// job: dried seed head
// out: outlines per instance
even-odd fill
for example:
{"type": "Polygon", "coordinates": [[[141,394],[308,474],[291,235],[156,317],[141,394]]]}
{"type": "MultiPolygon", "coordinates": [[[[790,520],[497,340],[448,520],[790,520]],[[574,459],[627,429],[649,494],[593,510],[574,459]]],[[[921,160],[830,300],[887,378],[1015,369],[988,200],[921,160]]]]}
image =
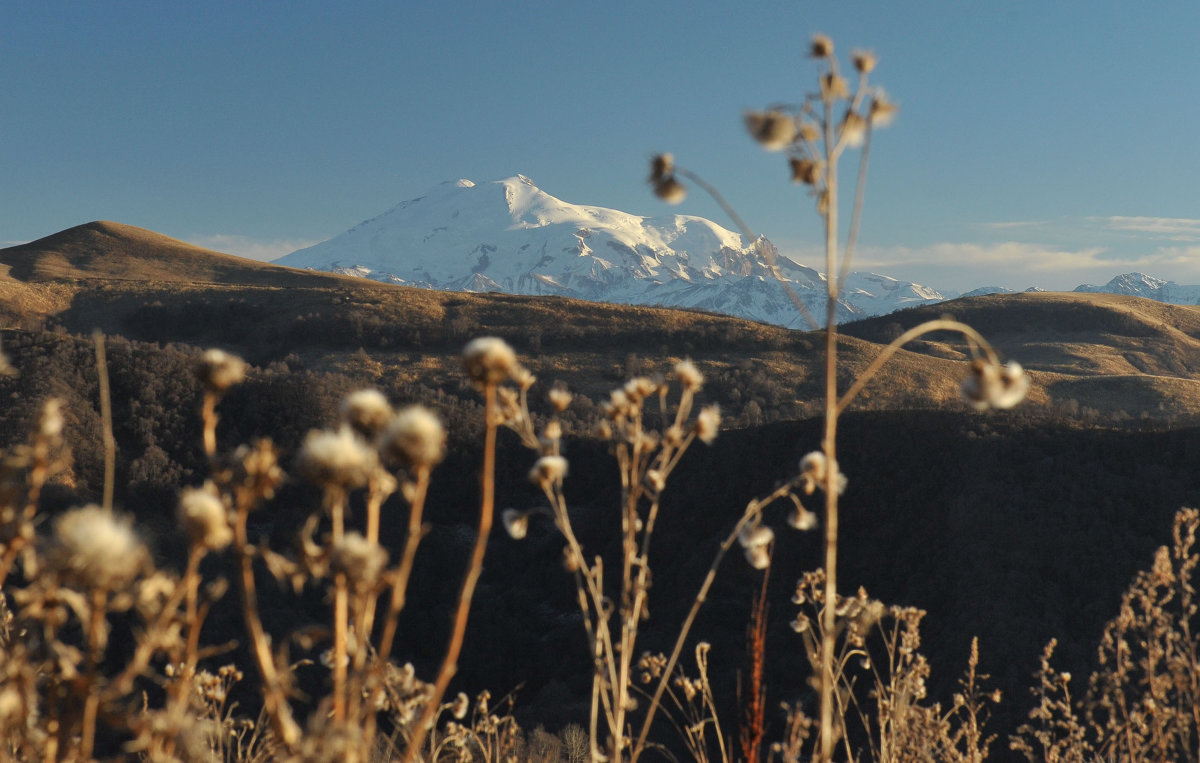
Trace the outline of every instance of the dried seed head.
{"type": "Polygon", "coordinates": [[[792,117],[779,111],[758,112],[750,111],[744,115],[745,124],[750,135],[768,151],[780,151],[791,145],[796,138],[796,123],[792,117]]]}
{"type": "Polygon", "coordinates": [[[686,198],[687,192],[686,187],[672,176],[669,176],[654,182],[653,187],[654,194],[663,201],[669,204],[677,204],[682,202],[686,198]]]}
{"type": "Polygon", "coordinates": [[[702,387],[704,380],[703,375],[692,361],[685,359],[676,364],[674,368],[675,375],[684,389],[693,392],[697,391],[702,387]]]}
{"type": "Polygon", "coordinates": [[[37,429],[40,436],[49,439],[56,439],[61,436],[64,426],[64,419],[62,413],[63,401],[58,398],[48,398],[43,403],[38,420],[37,429]]]}
{"type": "Polygon", "coordinates": [[[240,358],[213,347],[205,352],[196,371],[198,379],[212,392],[223,392],[244,380],[247,364],[240,358]]]}
{"type": "Polygon", "coordinates": [[[636,377],[627,381],[623,388],[628,399],[635,405],[654,394],[658,387],[655,382],[647,377],[636,377]]]}
{"type": "MultiPolygon", "coordinates": [[[[815,451],[805,454],[800,463],[800,470],[805,494],[811,494],[817,488],[825,488],[829,478],[829,464],[823,452],[815,451]]],[[[839,471],[835,464],[833,479],[834,485],[837,495],[843,493],[848,483],[846,476],[839,471]]]]}
{"type": "Polygon", "coordinates": [[[556,455],[546,455],[538,459],[531,470],[529,476],[530,480],[544,489],[555,483],[559,482],[566,476],[568,469],[568,462],[564,457],[556,455]]]}
{"type": "Polygon", "coordinates": [[[755,569],[766,569],[770,564],[770,552],[768,546],[756,546],[752,547],[747,547],[743,553],[748,563],[755,569]]]}
{"type": "Polygon", "coordinates": [[[795,509],[790,513],[787,522],[793,528],[802,531],[807,531],[815,529],[818,523],[818,518],[816,514],[808,510],[797,502],[795,509]]]}
{"type": "Polygon", "coordinates": [[[133,530],[131,520],[127,517],[118,518],[110,511],[94,504],[66,512],[55,521],[55,545],[51,553],[52,563],[65,580],[80,587],[119,590],[131,583],[148,561],[147,551],[133,530]]]}
{"type": "Polygon", "coordinates": [[[480,337],[471,341],[464,347],[463,354],[464,368],[471,379],[481,384],[497,384],[515,376],[520,367],[513,349],[504,340],[494,337],[480,337]]]}
{"type": "Polygon", "coordinates": [[[528,513],[510,508],[504,510],[501,515],[503,525],[506,531],[511,538],[517,540],[521,540],[525,538],[528,532],[529,518],[528,513]]]}
{"type": "Polygon", "coordinates": [[[697,416],[695,424],[696,437],[706,444],[711,444],[715,439],[718,433],[720,424],[720,417],[719,406],[715,404],[703,407],[697,416]]]}
{"type": "Polygon", "coordinates": [[[344,534],[340,541],[333,546],[330,559],[331,568],[334,572],[344,574],[352,587],[360,590],[373,587],[379,580],[388,560],[388,553],[380,544],[370,541],[355,530],[344,534]]]}
{"type": "Polygon", "coordinates": [[[666,481],[666,475],[662,470],[656,469],[647,470],[645,477],[647,484],[656,492],[660,493],[665,489],[666,481]]]}
{"type": "Polygon", "coordinates": [[[568,408],[573,398],[572,394],[564,387],[553,387],[548,394],[548,398],[554,408],[558,412],[563,412],[568,408]]]}
{"type": "Polygon", "coordinates": [[[868,118],[872,127],[887,127],[894,121],[895,117],[899,110],[899,106],[888,100],[885,93],[878,91],[872,100],[869,109],[868,118]]]}
{"type": "Polygon", "coordinates": [[[876,56],[871,51],[853,51],[851,55],[854,67],[861,74],[869,74],[875,69],[877,62],[876,56]]]}
{"type": "Polygon", "coordinates": [[[806,158],[791,158],[790,163],[792,175],[792,181],[798,183],[803,183],[809,185],[816,185],[820,178],[820,172],[823,164],[813,159],[805,157],[806,158]]]}
{"type": "Polygon", "coordinates": [[[213,551],[218,551],[229,545],[233,538],[225,505],[218,494],[216,488],[210,481],[200,488],[188,488],[181,491],[178,507],[179,519],[192,544],[213,551]]]}
{"type": "Polygon", "coordinates": [[[455,719],[460,720],[464,719],[469,709],[469,697],[464,693],[460,691],[450,706],[451,713],[455,719]]]}
{"type": "Polygon", "coordinates": [[[823,59],[830,58],[833,54],[834,49],[832,39],[823,34],[815,34],[812,39],[810,46],[810,55],[812,58],[823,59]]]}
{"type": "Polygon", "coordinates": [[[867,120],[855,111],[851,110],[847,110],[840,128],[841,139],[849,146],[854,147],[861,146],[865,139],[867,131],[867,120]]]}
{"type": "Polygon", "coordinates": [[[369,441],[374,441],[391,418],[393,413],[392,408],[384,395],[376,389],[363,389],[351,393],[344,398],[340,406],[340,413],[342,420],[369,441]]]}
{"type": "Polygon", "coordinates": [[[344,426],[335,431],[313,430],[308,433],[297,458],[297,469],[304,477],[317,484],[344,489],[356,488],[365,484],[378,464],[377,452],[355,434],[349,427],[344,426]]]}
{"type": "Polygon", "coordinates": [[[815,123],[808,121],[803,121],[798,128],[798,135],[799,139],[807,143],[814,143],[818,141],[820,137],[820,130],[815,123]]]}
{"type": "Polygon", "coordinates": [[[978,358],[971,363],[969,376],[961,383],[961,391],[964,401],[977,410],[1000,409],[1009,409],[1020,403],[1028,393],[1030,382],[1022,367],[1013,360],[1003,366],[978,358]]]}
{"type": "Polygon", "coordinates": [[[849,94],[847,83],[845,79],[833,72],[828,72],[820,77],[822,97],[827,101],[843,99],[848,98],[849,94]]]}
{"type": "Polygon", "coordinates": [[[673,155],[669,153],[662,153],[653,157],[651,161],[651,174],[649,180],[652,184],[656,184],[672,175],[674,171],[674,166],[673,155]]]}
{"type": "Polygon", "coordinates": [[[738,537],[738,541],[743,548],[749,549],[759,547],[764,547],[770,545],[774,539],[774,533],[772,529],[764,525],[748,525],[743,528],[738,537]]]}
{"type": "Polygon", "coordinates": [[[424,407],[415,405],[403,409],[397,413],[385,427],[380,438],[380,450],[385,456],[407,468],[432,467],[441,461],[444,456],[446,437],[445,429],[438,418],[424,407]]]}

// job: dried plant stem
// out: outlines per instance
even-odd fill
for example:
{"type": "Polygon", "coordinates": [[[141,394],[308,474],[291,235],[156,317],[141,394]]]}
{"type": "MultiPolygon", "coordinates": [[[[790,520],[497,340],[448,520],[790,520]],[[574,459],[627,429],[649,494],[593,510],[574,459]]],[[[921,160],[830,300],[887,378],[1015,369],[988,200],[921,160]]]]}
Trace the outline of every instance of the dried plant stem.
{"type": "Polygon", "coordinates": [[[269,641],[258,613],[259,609],[253,572],[253,550],[248,542],[246,525],[250,508],[240,501],[234,526],[234,542],[240,570],[239,580],[243,609],[243,616],[250,636],[256,663],[263,681],[262,688],[265,709],[277,737],[289,751],[293,751],[300,737],[300,728],[292,717],[291,711],[281,687],[269,641]]]}
{"type": "Polygon", "coordinates": [[[836,437],[838,419],[837,370],[837,307],[841,284],[836,278],[837,266],[837,155],[835,147],[831,100],[824,101],[824,123],[826,155],[824,213],[826,248],[827,297],[826,306],[826,358],[825,425],[823,448],[828,464],[825,487],[826,506],[824,567],[826,572],[825,606],[822,612],[823,640],[820,685],[820,737],[819,762],[831,761],[833,750],[834,675],[833,654],[835,648],[838,523],[838,503],[836,437]]]}
{"type": "Polygon", "coordinates": [[[426,531],[422,518],[431,472],[430,466],[422,465],[416,468],[410,499],[408,533],[399,566],[390,577],[391,592],[378,649],[367,680],[367,709],[364,739],[373,740],[376,723],[375,709],[383,691],[386,672],[398,625],[398,618],[406,603],[406,593],[418,546],[426,531]]]}
{"type": "Polygon", "coordinates": [[[206,390],[202,405],[203,443],[206,456],[211,460],[216,454],[216,437],[215,432],[219,417],[216,411],[216,406],[219,400],[219,395],[211,390],[206,390]]]}
{"type": "Polygon", "coordinates": [[[973,347],[978,347],[994,364],[999,362],[994,350],[984,337],[969,325],[949,319],[935,319],[921,324],[905,332],[890,343],[880,352],[866,369],[859,375],[851,386],[836,403],[836,414],[840,415],[892,356],[907,343],[926,334],[942,330],[959,332],[970,341],[973,347]]]}
{"type": "Polygon", "coordinates": [[[721,544],[715,556],[678,634],[670,656],[647,709],[647,713],[637,740],[631,749],[631,761],[636,761],[645,748],[646,740],[656,713],[681,653],[687,637],[715,579],[717,571],[724,557],[737,540],[739,535],[747,523],[759,515],[763,508],[790,493],[792,488],[792,484],[785,484],[763,499],[750,502],[741,518],[721,544]]]}
{"type": "Polygon", "coordinates": [[[107,612],[107,591],[99,586],[90,590],[90,614],[87,633],[87,641],[88,651],[85,674],[85,687],[86,695],[82,723],[79,757],[87,761],[92,758],[94,743],[96,718],[100,702],[99,665],[103,657],[103,647],[101,633],[107,612]]]}
{"type": "Polygon", "coordinates": [[[115,440],[113,434],[113,427],[110,388],[103,333],[97,328],[93,333],[98,378],[102,423],[102,436],[105,455],[105,473],[102,504],[105,509],[112,510],[115,480],[115,440]]]}
{"type": "Polygon", "coordinates": [[[424,708],[405,753],[404,763],[412,763],[417,757],[451,680],[457,670],[457,660],[461,651],[473,595],[482,570],[483,559],[493,523],[496,437],[499,418],[496,402],[496,384],[489,382],[484,385],[485,405],[485,440],[484,459],[481,480],[481,505],[477,538],[468,569],[461,588],[450,641],[431,696],[424,708]]]}
{"type": "MultiPolygon", "coordinates": [[[[344,573],[339,572],[334,575],[334,626],[333,675],[333,718],[335,723],[343,723],[346,719],[347,647],[349,610],[348,603],[348,583],[344,573]]],[[[335,548],[342,542],[344,535],[345,492],[339,488],[329,488],[326,492],[326,500],[332,519],[331,541],[335,548]]]]}

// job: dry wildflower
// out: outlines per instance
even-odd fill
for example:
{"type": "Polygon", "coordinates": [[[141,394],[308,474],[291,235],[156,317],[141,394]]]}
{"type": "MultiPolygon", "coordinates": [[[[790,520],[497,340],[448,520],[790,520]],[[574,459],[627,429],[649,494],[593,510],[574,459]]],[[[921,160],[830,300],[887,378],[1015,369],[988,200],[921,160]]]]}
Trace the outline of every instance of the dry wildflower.
{"type": "Polygon", "coordinates": [[[345,575],[353,588],[369,588],[379,581],[381,574],[388,561],[388,553],[379,543],[368,540],[355,530],[344,534],[341,540],[333,546],[330,561],[332,570],[345,575]]]}
{"type": "Polygon", "coordinates": [[[64,420],[62,412],[63,401],[58,398],[48,398],[43,404],[40,413],[37,427],[39,435],[45,438],[54,439],[61,436],[64,426],[64,420]]]}
{"type": "Polygon", "coordinates": [[[846,80],[839,75],[833,72],[828,72],[820,77],[822,98],[828,101],[844,99],[849,96],[848,86],[846,80]]]}
{"type": "Polygon", "coordinates": [[[355,488],[365,484],[379,462],[375,450],[365,443],[348,427],[342,427],[335,431],[313,430],[309,432],[297,458],[297,470],[310,481],[328,487],[355,488]]]}
{"type": "Polygon", "coordinates": [[[804,158],[794,158],[790,159],[790,164],[793,182],[802,183],[809,185],[816,185],[820,178],[820,174],[822,167],[822,163],[816,160],[806,157],[804,158]]]}
{"type": "Polygon", "coordinates": [[[821,133],[819,128],[815,123],[808,121],[803,121],[798,128],[798,135],[799,139],[806,143],[812,144],[818,141],[821,133]]]}
{"type": "Polygon", "coordinates": [[[684,389],[693,392],[698,391],[702,386],[704,382],[703,375],[691,360],[685,359],[676,364],[674,368],[674,372],[676,377],[684,389]]]}
{"type": "Polygon", "coordinates": [[[556,418],[546,423],[543,433],[543,440],[548,443],[554,443],[560,440],[562,436],[562,425],[556,418]]]}
{"type": "Polygon", "coordinates": [[[566,410],[569,406],[573,398],[572,394],[564,387],[554,387],[548,393],[548,398],[555,411],[560,413],[566,410]]]}
{"type": "Polygon", "coordinates": [[[437,416],[422,406],[414,405],[399,411],[385,427],[380,438],[380,451],[388,458],[409,468],[431,467],[440,462],[444,456],[446,437],[445,429],[437,416]]]}
{"type": "Polygon", "coordinates": [[[834,48],[831,38],[823,34],[815,34],[811,40],[810,49],[810,57],[818,59],[826,59],[832,57],[834,48]]]}
{"type": "Polygon", "coordinates": [[[451,713],[455,719],[460,720],[465,718],[469,709],[469,698],[465,693],[459,692],[450,706],[451,713]]]}
{"type": "Polygon", "coordinates": [[[665,472],[659,469],[648,469],[645,475],[646,483],[656,492],[661,492],[665,489],[666,483],[666,476],[665,472]]]}
{"type": "Polygon", "coordinates": [[[981,358],[972,362],[969,375],[961,384],[961,393],[964,400],[977,410],[1000,409],[1012,408],[1024,399],[1028,391],[1030,382],[1022,367],[1014,360],[1002,366],[981,358]]]}
{"type": "Polygon", "coordinates": [[[54,526],[55,544],[52,554],[53,565],[65,579],[82,587],[118,590],[131,583],[148,561],[147,551],[133,530],[130,518],[116,516],[110,511],[94,504],[68,511],[57,519],[54,526]]]}
{"type": "Polygon", "coordinates": [[[813,512],[809,511],[797,501],[794,509],[788,516],[788,523],[792,528],[802,531],[809,531],[816,528],[818,523],[818,516],[813,512]]]}
{"type": "Polygon", "coordinates": [[[742,547],[748,549],[760,547],[765,547],[771,544],[774,539],[774,533],[772,529],[764,525],[748,525],[739,533],[738,540],[742,547]]]}
{"type": "Polygon", "coordinates": [[[226,548],[233,539],[233,533],[229,523],[225,506],[212,483],[208,482],[202,488],[187,488],[181,492],[178,507],[179,519],[192,544],[214,552],[226,548]]]}
{"type": "Polygon", "coordinates": [[[623,388],[628,399],[635,405],[654,394],[658,387],[655,382],[647,377],[636,377],[627,381],[623,388]]]}
{"type": "Polygon", "coordinates": [[[877,59],[874,53],[867,51],[860,51],[852,51],[851,55],[853,64],[856,70],[861,74],[869,74],[874,70],[877,64],[877,59]]]}
{"type": "Polygon", "coordinates": [[[715,439],[718,433],[720,424],[720,412],[717,404],[703,407],[697,416],[695,424],[696,437],[706,444],[711,444],[715,439]]]}
{"type": "MultiPolygon", "coordinates": [[[[824,488],[828,479],[829,464],[825,454],[820,451],[814,451],[805,455],[800,462],[800,470],[805,492],[810,495],[817,487],[824,488]]],[[[834,477],[836,491],[839,495],[844,491],[847,484],[847,478],[839,470],[834,477]]]]}
{"type": "Polygon", "coordinates": [[[755,569],[761,570],[767,568],[770,564],[770,552],[768,546],[754,546],[745,549],[744,555],[748,563],[755,569]]]}
{"type": "Polygon", "coordinates": [[[867,120],[855,111],[851,110],[847,110],[840,128],[841,135],[842,139],[848,146],[855,147],[861,146],[865,140],[867,129],[867,120]]]}
{"type": "Polygon", "coordinates": [[[212,392],[223,392],[244,380],[247,364],[240,358],[213,347],[205,352],[196,371],[198,379],[212,392]]]}
{"type": "Polygon", "coordinates": [[[463,349],[463,362],[465,370],[470,378],[480,384],[498,384],[514,376],[519,368],[515,352],[504,340],[494,337],[479,337],[469,342],[463,349]]]}
{"type": "Polygon", "coordinates": [[[674,164],[673,155],[669,153],[662,153],[653,157],[651,161],[651,174],[649,179],[651,183],[656,183],[671,176],[674,171],[674,164]]]}
{"type": "Polygon", "coordinates": [[[544,489],[555,483],[560,481],[566,476],[568,469],[568,462],[564,457],[556,455],[546,455],[538,459],[531,470],[529,476],[530,480],[544,489]]]}
{"type": "Polygon", "coordinates": [[[779,111],[758,112],[748,111],[744,117],[746,127],[751,136],[767,151],[779,151],[785,149],[794,142],[796,135],[796,127],[795,120],[790,116],[779,111]]]}
{"type": "Polygon", "coordinates": [[[504,510],[501,515],[503,526],[510,537],[515,540],[521,540],[525,538],[528,532],[529,518],[528,513],[510,508],[504,510]]]}
{"type": "Polygon", "coordinates": [[[869,108],[868,118],[872,127],[885,127],[891,124],[899,110],[899,106],[888,100],[886,95],[881,90],[874,95],[869,108]]]}
{"type": "Polygon", "coordinates": [[[672,176],[658,180],[653,185],[653,191],[656,196],[668,204],[679,204],[687,197],[687,191],[686,187],[672,176]]]}
{"type": "Polygon", "coordinates": [[[351,393],[344,398],[340,406],[340,414],[343,421],[370,442],[375,440],[393,415],[392,407],[382,393],[374,389],[363,389],[351,393]]]}

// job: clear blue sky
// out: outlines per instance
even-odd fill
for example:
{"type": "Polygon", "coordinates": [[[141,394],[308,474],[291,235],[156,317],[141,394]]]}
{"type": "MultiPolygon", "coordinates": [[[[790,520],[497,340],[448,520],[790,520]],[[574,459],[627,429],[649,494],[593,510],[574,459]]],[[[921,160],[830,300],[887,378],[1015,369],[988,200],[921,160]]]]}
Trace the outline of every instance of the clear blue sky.
{"type": "Polygon", "coordinates": [[[696,193],[676,209],[652,198],[644,183],[647,158],[664,149],[720,187],[753,225],[796,258],[817,266],[818,226],[803,191],[789,183],[780,156],[760,152],[741,130],[743,110],[798,99],[811,88],[815,70],[804,54],[813,31],[831,35],[841,55],[856,47],[871,48],[881,61],[874,77],[903,107],[895,126],[875,136],[859,266],[950,290],[983,286],[1069,288],[1135,269],[1182,283],[1200,283],[1200,3],[1195,1],[820,2],[815,0],[580,2],[166,2],[11,2],[0,5],[0,242],[26,241],[96,218],[120,221],[230,252],[267,259],[327,238],[449,179],[494,180],[521,173],[564,201],[611,207],[649,216],[675,211],[728,221],[696,193]]]}

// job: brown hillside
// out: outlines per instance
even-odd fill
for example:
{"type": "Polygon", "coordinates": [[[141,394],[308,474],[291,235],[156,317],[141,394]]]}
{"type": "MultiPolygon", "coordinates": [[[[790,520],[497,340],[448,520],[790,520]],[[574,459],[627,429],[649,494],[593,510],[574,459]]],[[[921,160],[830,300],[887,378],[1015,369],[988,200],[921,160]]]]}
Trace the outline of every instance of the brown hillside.
{"type": "MultiPolygon", "coordinates": [[[[360,384],[400,380],[467,396],[455,383],[459,349],[470,337],[492,333],[512,342],[546,383],[559,379],[596,402],[631,373],[662,373],[677,358],[692,357],[711,379],[707,393],[739,425],[815,414],[821,392],[821,339],[815,335],[702,312],[582,302],[559,298],[439,292],[290,269],[205,250],[143,229],[96,221],[21,246],[0,250],[0,318],[9,327],[59,326],[75,334],[97,329],[132,339],[227,347],[262,365],[287,359],[306,368],[349,374],[360,384]]],[[[1032,408],[1048,404],[1061,413],[1165,418],[1200,414],[1200,310],[1114,295],[1039,293],[961,299],[843,326],[843,390],[889,339],[922,320],[949,314],[978,328],[1007,357],[1015,358],[1033,373],[1032,408]]],[[[945,335],[914,342],[891,361],[855,404],[857,408],[898,409],[955,406],[966,348],[958,338],[945,335]]]]}

